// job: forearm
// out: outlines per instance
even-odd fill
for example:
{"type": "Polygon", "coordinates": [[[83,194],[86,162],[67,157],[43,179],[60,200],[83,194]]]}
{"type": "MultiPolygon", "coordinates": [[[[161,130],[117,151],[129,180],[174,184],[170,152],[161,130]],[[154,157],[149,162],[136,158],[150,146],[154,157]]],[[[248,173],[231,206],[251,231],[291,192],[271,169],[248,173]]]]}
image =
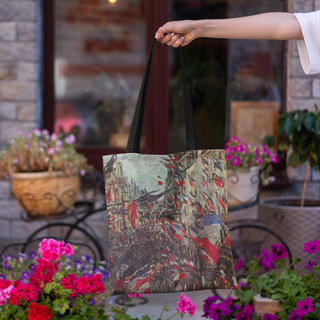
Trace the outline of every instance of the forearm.
{"type": "Polygon", "coordinates": [[[237,39],[265,39],[280,40],[299,39],[303,39],[303,37],[299,23],[293,14],[280,12],[278,13],[267,13],[245,17],[225,19],[192,21],[192,28],[197,38],[203,37],[212,38],[237,39]]]}

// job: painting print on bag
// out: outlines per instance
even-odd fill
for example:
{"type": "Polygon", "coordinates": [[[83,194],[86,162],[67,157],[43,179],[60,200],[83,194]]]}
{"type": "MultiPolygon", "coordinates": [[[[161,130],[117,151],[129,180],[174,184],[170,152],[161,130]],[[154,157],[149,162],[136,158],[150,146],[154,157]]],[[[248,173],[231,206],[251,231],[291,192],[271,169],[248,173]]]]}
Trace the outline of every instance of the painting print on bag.
{"type": "Polygon", "coordinates": [[[223,150],[206,150],[202,151],[192,151],[165,156],[133,154],[122,154],[104,157],[104,166],[110,247],[111,289],[112,294],[129,293],[174,292],[218,288],[234,288],[236,281],[234,277],[230,238],[228,229],[224,224],[227,218],[226,190],[224,185],[226,170],[223,150]]]}

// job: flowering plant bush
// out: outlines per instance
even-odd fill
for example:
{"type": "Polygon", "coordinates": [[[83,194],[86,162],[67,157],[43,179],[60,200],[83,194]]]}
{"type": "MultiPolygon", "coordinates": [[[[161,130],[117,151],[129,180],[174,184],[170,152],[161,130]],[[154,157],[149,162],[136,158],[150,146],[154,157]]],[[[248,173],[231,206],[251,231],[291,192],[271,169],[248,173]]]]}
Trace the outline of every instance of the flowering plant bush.
{"type": "Polygon", "coordinates": [[[40,257],[34,252],[30,253],[31,261],[36,263],[29,263],[30,261],[25,255],[20,255],[19,260],[15,260],[10,256],[3,256],[4,266],[1,271],[0,278],[0,319],[47,320],[51,319],[56,320],[63,315],[64,319],[108,319],[103,310],[99,309],[95,306],[95,298],[105,292],[105,287],[102,280],[107,280],[108,276],[103,267],[97,268],[87,268],[91,262],[89,257],[85,256],[86,264],[72,259],[75,247],[73,247],[69,244],[65,245],[63,241],[59,242],[53,239],[44,239],[39,246],[40,257]]]}
{"type": "MultiPolygon", "coordinates": [[[[292,265],[289,265],[288,258],[288,253],[282,245],[275,244],[270,246],[269,250],[262,249],[261,254],[257,256],[246,265],[239,259],[235,267],[236,270],[240,268],[247,268],[248,272],[247,276],[239,282],[239,289],[236,293],[240,300],[235,300],[236,302],[247,303],[252,303],[252,299],[256,294],[276,300],[280,301],[280,312],[275,315],[265,314],[262,320],[274,320],[278,319],[283,320],[305,320],[318,319],[320,312],[320,257],[315,257],[310,260],[305,268],[309,270],[309,274],[301,275],[290,267],[299,260],[293,259],[292,265]]],[[[320,244],[318,240],[313,241],[305,244],[303,250],[311,255],[320,251],[320,244]]],[[[236,316],[235,319],[257,319],[252,314],[252,318],[240,318],[236,316]]]]}
{"type": "Polygon", "coordinates": [[[248,169],[252,167],[257,166],[261,168],[260,176],[262,183],[265,185],[269,183],[271,179],[270,179],[269,175],[271,171],[270,163],[277,163],[278,159],[276,155],[270,153],[268,149],[263,145],[253,147],[250,145],[241,141],[238,137],[234,137],[229,138],[224,147],[225,153],[226,155],[227,169],[237,170],[242,169],[248,169]]]}
{"type": "Polygon", "coordinates": [[[16,172],[33,172],[56,171],[62,171],[69,174],[89,169],[86,158],[77,152],[74,147],[75,139],[74,135],[70,135],[65,137],[54,133],[50,135],[48,131],[35,128],[24,135],[22,131],[18,131],[16,137],[10,140],[8,147],[1,151],[0,152],[0,178],[4,178],[9,175],[16,172]]]}
{"type": "MultiPolygon", "coordinates": [[[[82,254],[81,260],[74,259],[74,251],[76,247],[69,244],[65,245],[63,241],[59,242],[53,239],[44,239],[39,245],[39,255],[35,252],[31,252],[28,256],[20,253],[18,259],[6,255],[1,258],[3,266],[0,270],[0,320],[14,319],[29,320],[85,319],[109,319],[105,312],[112,312],[114,320],[128,320],[133,319],[127,312],[132,298],[139,298],[144,294],[128,294],[129,298],[127,305],[123,307],[113,307],[109,311],[109,306],[104,300],[101,304],[104,310],[97,307],[99,301],[108,296],[108,288],[109,274],[105,272],[104,262],[94,268],[92,258],[82,254]]],[[[182,316],[187,313],[191,316],[195,315],[196,308],[189,297],[181,294],[177,303],[177,312],[167,319],[170,319],[177,315],[182,316]]],[[[170,311],[168,307],[164,306],[159,319],[161,319],[164,311],[170,311]]],[[[144,316],[141,320],[150,320],[149,316],[144,316]]]]}

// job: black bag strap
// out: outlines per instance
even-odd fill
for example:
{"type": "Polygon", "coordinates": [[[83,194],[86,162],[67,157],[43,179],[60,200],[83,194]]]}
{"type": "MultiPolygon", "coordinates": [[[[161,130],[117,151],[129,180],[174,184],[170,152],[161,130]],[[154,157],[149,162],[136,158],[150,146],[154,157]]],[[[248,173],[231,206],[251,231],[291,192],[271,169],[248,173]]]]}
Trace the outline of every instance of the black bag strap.
{"type": "MultiPolygon", "coordinates": [[[[149,79],[150,70],[155,39],[153,39],[150,50],[144,74],[136,107],[134,115],[131,126],[126,152],[129,153],[140,153],[140,143],[142,132],[146,100],[146,97],[149,79]]],[[[186,138],[187,146],[187,150],[197,150],[198,146],[195,125],[193,114],[193,109],[187,83],[184,60],[181,47],[180,45],[180,54],[182,73],[184,105],[186,138]]]]}

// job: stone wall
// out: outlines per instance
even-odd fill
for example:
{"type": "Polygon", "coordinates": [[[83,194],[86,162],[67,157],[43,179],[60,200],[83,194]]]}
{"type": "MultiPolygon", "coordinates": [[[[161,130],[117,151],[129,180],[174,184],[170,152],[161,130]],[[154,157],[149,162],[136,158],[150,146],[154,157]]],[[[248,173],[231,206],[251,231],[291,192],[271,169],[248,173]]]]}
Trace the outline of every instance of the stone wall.
{"type": "Polygon", "coordinates": [[[38,34],[37,29],[37,9],[35,0],[0,0],[0,146],[5,144],[8,138],[12,137],[18,129],[27,130],[35,127],[37,120],[36,113],[37,91],[39,88],[37,80],[39,79],[39,56],[37,53],[38,34]]]}

